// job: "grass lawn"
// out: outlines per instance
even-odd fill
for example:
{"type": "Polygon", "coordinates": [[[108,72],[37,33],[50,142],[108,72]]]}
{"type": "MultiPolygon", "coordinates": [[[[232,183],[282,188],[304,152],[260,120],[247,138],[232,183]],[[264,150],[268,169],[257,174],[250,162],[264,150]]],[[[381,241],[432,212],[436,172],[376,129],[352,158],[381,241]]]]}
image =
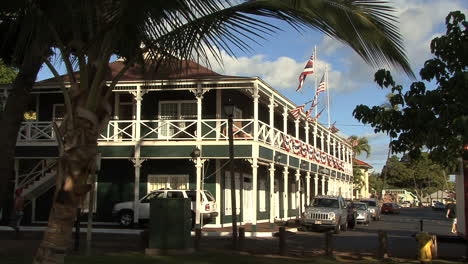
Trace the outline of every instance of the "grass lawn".
{"type": "MultiPolygon", "coordinates": [[[[167,256],[151,257],[138,253],[123,253],[89,257],[81,256],[71,256],[66,258],[65,264],[152,264],[156,263],[161,264],[209,264],[213,263],[232,264],[294,264],[339,264],[346,263],[369,264],[379,263],[394,264],[406,263],[416,264],[420,262],[413,260],[392,259],[384,261],[378,261],[372,258],[367,258],[356,260],[338,257],[337,259],[324,257],[302,258],[289,257],[269,256],[263,256],[243,255],[232,252],[208,251],[188,255],[174,256],[167,256]]],[[[4,257],[1,262],[3,264],[22,264],[31,263],[31,257],[4,257]]],[[[447,261],[441,260],[435,260],[432,264],[457,264],[462,262],[447,261]]]]}

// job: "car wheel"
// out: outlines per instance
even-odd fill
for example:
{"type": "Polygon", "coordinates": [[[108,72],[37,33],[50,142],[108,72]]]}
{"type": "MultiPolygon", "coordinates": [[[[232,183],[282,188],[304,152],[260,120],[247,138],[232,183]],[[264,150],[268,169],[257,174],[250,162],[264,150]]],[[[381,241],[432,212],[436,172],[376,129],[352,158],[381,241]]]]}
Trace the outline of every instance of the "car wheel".
{"type": "Polygon", "coordinates": [[[124,227],[131,227],[133,224],[133,212],[129,210],[124,210],[126,211],[121,211],[120,214],[119,220],[119,224],[124,227]]]}
{"type": "Polygon", "coordinates": [[[335,225],[334,229],[334,233],[336,234],[339,234],[341,232],[341,228],[340,221],[338,221],[339,222],[335,225]]]}

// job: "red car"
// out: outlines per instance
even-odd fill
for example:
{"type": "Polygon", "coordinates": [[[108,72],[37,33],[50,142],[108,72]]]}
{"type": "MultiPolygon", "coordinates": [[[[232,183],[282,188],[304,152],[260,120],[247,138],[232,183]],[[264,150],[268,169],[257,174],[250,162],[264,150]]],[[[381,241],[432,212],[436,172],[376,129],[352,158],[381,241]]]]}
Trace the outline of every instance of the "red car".
{"type": "Polygon", "coordinates": [[[400,213],[400,209],[398,205],[395,203],[384,203],[381,208],[381,212],[384,214],[398,214],[400,213]]]}

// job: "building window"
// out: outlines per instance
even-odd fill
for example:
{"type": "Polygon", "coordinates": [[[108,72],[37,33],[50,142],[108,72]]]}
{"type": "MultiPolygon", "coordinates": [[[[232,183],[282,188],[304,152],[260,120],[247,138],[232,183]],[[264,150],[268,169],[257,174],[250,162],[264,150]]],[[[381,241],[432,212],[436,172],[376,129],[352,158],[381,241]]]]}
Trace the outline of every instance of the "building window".
{"type": "MultiPolygon", "coordinates": [[[[225,215],[232,215],[231,198],[231,176],[230,172],[225,172],[225,200],[224,198],[225,203],[224,205],[225,211],[225,215]]],[[[236,207],[236,213],[239,214],[240,212],[240,175],[239,173],[235,173],[235,187],[236,207]]]]}
{"type": "Polygon", "coordinates": [[[148,192],[149,192],[161,189],[170,189],[183,190],[188,189],[188,187],[189,175],[184,175],[186,174],[181,175],[173,174],[171,175],[148,175],[148,179],[147,188],[148,192]]]}
{"type": "Polygon", "coordinates": [[[266,181],[262,179],[260,180],[259,181],[259,210],[262,212],[266,212],[266,181]]]}
{"type": "Polygon", "coordinates": [[[194,131],[190,131],[196,128],[193,124],[194,121],[180,121],[174,122],[174,120],[193,120],[197,119],[197,105],[196,101],[161,101],[159,104],[159,120],[161,120],[160,124],[159,133],[159,138],[165,138],[172,137],[174,134],[179,133],[179,135],[184,137],[192,135],[194,138],[194,131]],[[185,130],[189,125],[191,129],[185,130]]]}

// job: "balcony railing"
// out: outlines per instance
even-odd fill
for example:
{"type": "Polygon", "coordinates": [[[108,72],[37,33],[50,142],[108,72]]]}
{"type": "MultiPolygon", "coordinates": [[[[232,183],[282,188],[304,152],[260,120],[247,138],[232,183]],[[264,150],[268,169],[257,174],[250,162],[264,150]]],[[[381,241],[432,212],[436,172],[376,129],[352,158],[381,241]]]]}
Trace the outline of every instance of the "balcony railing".
{"type": "MultiPolygon", "coordinates": [[[[199,125],[196,120],[184,120],[143,120],[139,122],[135,120],[113,120],[109,122],[107,126],[99,135],[98,142],[127,142],[150,141],[193,141],[197,140],[206,141],[228,141],[228,119],[202,119],[199,125]]],[[[337,168],[338,170],[349,171],[351,168],[350,164],[344,162],[302,141],[291,136],[276,128],[271,128],[269,124],[258,120],[258,128],[257,137],[254,134],[254,127],[255,123],[253,119],[233,119],[233,132],[235,140],[253,140],[256,138],[261,142],[317,162],[327,166],[337,168]]],[[[55,141],[55,137],[52,122],[24,122],[19,131],[18,138],[18,143],[26,143],[55,141]]]]}

